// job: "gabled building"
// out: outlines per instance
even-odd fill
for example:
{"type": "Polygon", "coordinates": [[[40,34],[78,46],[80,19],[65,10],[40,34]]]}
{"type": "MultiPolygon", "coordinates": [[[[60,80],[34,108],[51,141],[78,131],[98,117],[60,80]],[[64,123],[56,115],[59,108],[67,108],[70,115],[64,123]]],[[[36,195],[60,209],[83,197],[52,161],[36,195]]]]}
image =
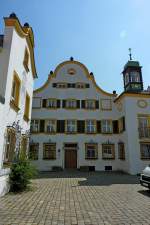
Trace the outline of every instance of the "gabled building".
{"type": "Polygon", "coordinates": [[[8,188],[7,182],[8,178],[10,163],[18,157],[21,152],[25,152],[28,147],[31,115],[32,102],[33,86],[34,79],[37,77],[36,72],[34,56],[34,37],[32,29],[27,22],[22,27],[16,15],[13,12],[9,17],[5,17],[4,20],[5,26],[3,35],[0,35],[0,144],[0,195],[4,194],[8,188]]]}
{"type": "Polygon", "coordinates": [[[124,88],[124,92],[118,96],[115,91],[112,93],[108,93],[101,89],[96,83],[93,73],[89,73],[88,69],[82,63],[75,61],[71,56],[70,60],[59,64],[56,68],[54,72],[51,71],[45,84],[41,87],[34,91],[33,102],[32,115],[30,147],[29,156],[38,169],[42,171],[47,171],[58,168],[74,168],[101,171],[124,171],[131,174],[139,173],[150,161],[150,91],[143,91],[143,84],[141,67],[139,63],[130,59],[124,67],[123,72],[124,88]]]}

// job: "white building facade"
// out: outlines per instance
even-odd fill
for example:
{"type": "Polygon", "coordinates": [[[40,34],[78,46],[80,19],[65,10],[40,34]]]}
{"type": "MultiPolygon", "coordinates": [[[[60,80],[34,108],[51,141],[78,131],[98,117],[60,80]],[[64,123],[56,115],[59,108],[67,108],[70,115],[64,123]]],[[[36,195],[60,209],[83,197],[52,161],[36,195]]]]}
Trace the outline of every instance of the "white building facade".
{"type": "Polygon", "coordinates": [[[96,84],[93,73],[89,73],[88,69],[81,63],[76,61],[71,57],[69,61],[65,61],[57,66],[54,72],[51,71],[45,84],[41,87],[34,91],[33,101],[30,144],[29,157],[40,171],[48,171],[58,169],[62,169],[75,168],[83,170],[108,171],[123,171],[132,174],[140,173],[143,168],[150,162],[150,91],[143,91],[143,85],[141,68],[139,62],[130,60],[125,66],[123,71],[124,87],[124,92],[118,96],[115,91],[111,94],[104,91],[96,84]]]}
{"type": "Polygon", "coordinates": [[[32,29],[27,22],[22,26],[19,21],[16,15],[13,13],[8,17],[4,18],[5,26],[3,35],[0,35],[0,69],[1,67],[0,76],[0,144],[0,195],[5,194],[8,190],[8,179],[9,169],[11,162],[15,160],[19,155],[21,151],[24,152],[28,148],[31,114],[32,103],[33,87],[33,82],[36,77],[36,73],[34,57],[34,38],[32,29]]]}

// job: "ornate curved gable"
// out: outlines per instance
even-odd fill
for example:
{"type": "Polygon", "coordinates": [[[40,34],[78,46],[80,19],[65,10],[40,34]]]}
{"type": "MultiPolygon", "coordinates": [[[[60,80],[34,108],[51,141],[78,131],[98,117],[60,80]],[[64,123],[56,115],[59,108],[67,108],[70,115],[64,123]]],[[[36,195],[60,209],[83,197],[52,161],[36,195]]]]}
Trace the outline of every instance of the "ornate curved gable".
{"type": "Polygon", "coordinates": [[[92,73],[90,73],[85,65],[77,61],[73,61],[69,60],[71,61],[65,61],[59,64],[56,68],[54,72],[55,73],[50,74],[47,80],[44,84],[44,85],[34,91],[34,93],[40,92],[41,91],[46,88],[53,79],[57,79],[57,81],[62,82],[67,82],[68,80],[76,82],[86,81],[87,79],[91,81],[95,87],[97,91],[98,91],[103,94],[112,97],[116,96],[101,89],[97,84],[92,73]]]}

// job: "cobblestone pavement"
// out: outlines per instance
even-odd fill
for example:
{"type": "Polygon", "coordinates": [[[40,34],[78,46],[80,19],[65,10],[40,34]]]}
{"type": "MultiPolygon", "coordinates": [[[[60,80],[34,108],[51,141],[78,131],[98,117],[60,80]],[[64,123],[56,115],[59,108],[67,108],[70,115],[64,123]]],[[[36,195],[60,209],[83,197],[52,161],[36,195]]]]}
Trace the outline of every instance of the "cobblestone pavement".
{"type": "Polygon", "coordinates": [[[0,225],[107,225],[111,224],[116,225],[124,225],[128,224],[145,225],[150,224],[150,192],[145,188],[141,187],[138,183],[138,177],[115,173],[101,173],[97,172],[85,173],[77,172],[71,171],[73,172],[52,172],[43,175],[37,179],[33,180],[33,187],[30,191],[19,194],[8,194],[1,198],[0,199],[0,225]]]}

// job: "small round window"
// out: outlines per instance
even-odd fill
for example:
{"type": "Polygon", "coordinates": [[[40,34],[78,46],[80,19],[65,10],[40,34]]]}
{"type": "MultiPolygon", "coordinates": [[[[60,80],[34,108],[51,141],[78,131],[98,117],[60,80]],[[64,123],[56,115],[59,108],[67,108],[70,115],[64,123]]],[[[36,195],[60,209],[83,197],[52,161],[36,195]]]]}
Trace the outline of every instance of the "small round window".
{"type": "Polygon", "coordinates": [[[67,74],[73,75],[77,72],[76,71],[74,68],[70,68],[70,70],[69,68],[67,72],[69,73],[67,74]]]}

